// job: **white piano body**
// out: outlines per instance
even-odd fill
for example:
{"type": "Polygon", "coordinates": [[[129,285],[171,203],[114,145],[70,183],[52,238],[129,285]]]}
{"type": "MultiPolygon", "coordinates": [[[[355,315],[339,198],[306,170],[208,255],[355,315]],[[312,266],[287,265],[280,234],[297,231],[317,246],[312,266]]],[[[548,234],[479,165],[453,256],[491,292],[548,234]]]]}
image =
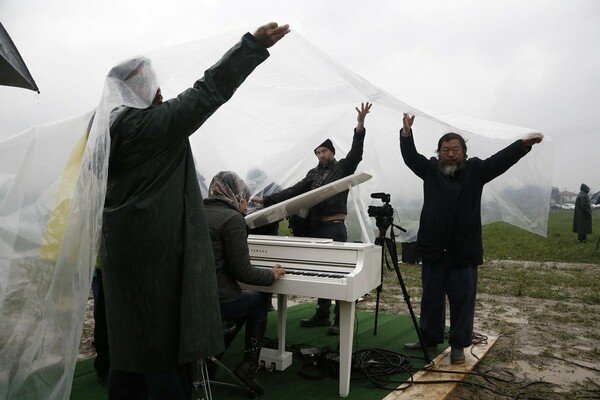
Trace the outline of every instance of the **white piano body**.
{"type": "Polygon", "coordinates": [[[326,298],[340,301],[340,361],[339,394],[344,397],[349,393],[355,309],[355,301],[381,284],[381,247],[373,244],[335,242],[330,239],[250,235],[248,239],[252,264],[258,267],[270,268],[276,264],[281,264],[286,269],[286,274],[271,286],[256,286],[241,284],[245,288],[278,294],[278,350],[262,348],[261,359],[268,365],[274,364],[277,370],[283,370],[292,364],[292,354],[285,351],[285,343],[287,300],[287,295],[296,295],[326,298]]]}

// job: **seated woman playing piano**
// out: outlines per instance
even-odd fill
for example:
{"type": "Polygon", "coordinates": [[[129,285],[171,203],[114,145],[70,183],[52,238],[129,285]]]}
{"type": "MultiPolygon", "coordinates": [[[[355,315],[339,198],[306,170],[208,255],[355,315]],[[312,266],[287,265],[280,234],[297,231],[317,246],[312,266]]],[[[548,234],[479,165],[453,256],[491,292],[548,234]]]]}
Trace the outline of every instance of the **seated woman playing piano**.
{"type": "Polygon", "coordinates": [[[229,171],[221,171],[212,179],[208,191],[208,196],[204,201],[207,222],[211,236],[216,269],[221,315],[224,324],[225,346],[229,346],[245,322],[246,323],[243,361],[236,367],[234,374],[259,396],[264,392],[262,385],[255,379],[262,342],[266,328],[268,311],[272,294],[241,289],[238,282],[254,285],[268,286],[285,274],[284,270],[278,263],[271,270],[258,268],[251,265],[247,238],[248,232],[244,217],[250,193],[246,184],[236,173],[229,171]]]}

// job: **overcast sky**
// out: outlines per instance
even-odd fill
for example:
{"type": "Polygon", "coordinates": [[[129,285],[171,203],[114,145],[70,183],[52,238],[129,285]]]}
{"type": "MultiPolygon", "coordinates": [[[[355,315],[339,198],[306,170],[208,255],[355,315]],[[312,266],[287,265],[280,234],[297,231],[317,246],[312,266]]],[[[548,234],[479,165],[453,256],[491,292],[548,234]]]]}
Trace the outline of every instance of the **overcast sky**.
{"type": "Polygon", "coordinates": [[[600,0],[518,0],[350,1],[278,0],[260,1],[234,0],[108,1],[56,0],[49,2],[29,0],[0,0],[0,20],[13,39],[40,89],[40,95],[24,89],[0,87],[0,140],[33,126],[78,115],[95,107],[101,94],[104,78],[111,66],[126,58],[160,48],[242,28],[250,29],[269,21],[286,23],[316,46],[372,83],[405,102],[424,111],[460,114],[540,130],[555,141],[554,185],[576,192],[583,181],[595,192],[600,190],[600,171],[597,159],[600,147],[600,0]]]}

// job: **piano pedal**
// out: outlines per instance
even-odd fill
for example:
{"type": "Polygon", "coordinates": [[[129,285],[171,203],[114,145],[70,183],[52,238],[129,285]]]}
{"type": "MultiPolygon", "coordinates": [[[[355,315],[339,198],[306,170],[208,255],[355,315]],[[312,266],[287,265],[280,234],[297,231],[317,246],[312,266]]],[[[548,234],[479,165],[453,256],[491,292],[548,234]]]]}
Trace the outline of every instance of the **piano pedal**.
{"type": "Polygon", "coordinates": [[[267,363],[265,360],[261,360],[260,367],[265,369],[267,372],[271,372],[276,369],[276,366],[275,362],[271,362],[268,366],[267,363]]]}
{"type": "Polygon", "coordinates": [[[266,369],[270,372],[271,372],[275,370],[276,369],[276,365],[273,361],[273,363],[271,363],[269,368],[266,369]]]}
{"type": "Polygon", "coordinates": [[[281,352],[276,349],[271,349],[263,347],[260,354],[259,358],[259,362],[265,366],[265,369],[274,368],[279,371],[282,371],[289,367],[292,363],[292,353],[287,351],[281,352]]]}

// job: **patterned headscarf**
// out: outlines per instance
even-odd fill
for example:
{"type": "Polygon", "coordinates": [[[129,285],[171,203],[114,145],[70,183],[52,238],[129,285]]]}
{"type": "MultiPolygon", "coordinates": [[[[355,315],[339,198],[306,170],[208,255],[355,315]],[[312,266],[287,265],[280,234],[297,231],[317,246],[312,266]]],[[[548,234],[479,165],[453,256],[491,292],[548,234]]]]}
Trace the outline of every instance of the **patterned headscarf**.
{"type": "Polygon", "coordinates": [[[208,198],[217,198],[226,202],[235,209],[240,210],[239,206],[240,201],[244,199],[247,201],[250,196],[250,192],[246,184],[235,172],[229,171],[221,171],[214,176],[210,184],[208,191],[208,198]]]}

